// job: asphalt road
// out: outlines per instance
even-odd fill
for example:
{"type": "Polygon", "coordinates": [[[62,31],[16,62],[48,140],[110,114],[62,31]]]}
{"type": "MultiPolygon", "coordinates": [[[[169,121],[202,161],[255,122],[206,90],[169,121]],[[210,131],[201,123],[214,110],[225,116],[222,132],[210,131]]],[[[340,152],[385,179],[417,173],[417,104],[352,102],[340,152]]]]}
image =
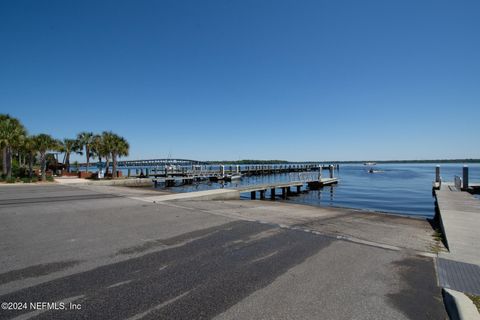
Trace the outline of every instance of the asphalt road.
{"type": "Polygon", "coordinates": [[[340,240],[328,235],[317,234],[300,229],[281,228],[276,224],[240,220],[232,216],[207,213],[203,210],[167,204],[149,204],[121,196],[72,187],[55,186],[43,187],[0,187],[0,302],[64,302],[68,309],[70,301],[82,309],[33,311],[30,306],[25,310],[0,310],[0,319],[140,319],[442,319],[446,318],[432,259],[420,256],[408,250],[392,250],[340,240]]]}

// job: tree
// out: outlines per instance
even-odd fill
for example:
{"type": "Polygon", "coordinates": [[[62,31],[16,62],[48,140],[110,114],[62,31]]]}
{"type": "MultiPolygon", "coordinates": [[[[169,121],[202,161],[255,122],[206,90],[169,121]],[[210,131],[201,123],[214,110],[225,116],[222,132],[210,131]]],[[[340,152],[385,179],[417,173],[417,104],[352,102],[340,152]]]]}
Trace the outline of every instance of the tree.
{"type": "Polygon", "coordinates": [[[29,177],[31,178],[33,175],[33,165],[35,157],[36,154],[38,150],[37,151],[36,143],[34,137],[35,136],[27,136],[24,140],[23,144],[22,149],[26,156],[28,156],[28,167],[29,177]]]}
{"type": "Polygon", "coordinates": [[[70,157],[71,153],[83,154],[82,153],[81,151],[82,147],[77,139],[69,139],[65,138],[61,143],[61,146],[60,151],[64,153],[64,157],[63,162],[65,165],[67,172],[70,172],[70,157]]]}
{"type": "Polygon", "coordinates": [[[59,150],[59,141],[46,134],[40,134],[33,137],[33,140],[35,147],[38,151],[40,155],[41,171],[42,181],[46,181],[46,157],[47,151],[52,150],[59,150]]]}
{"type": "Polygon", "coordinates": [[[129,150],[129,144],[126,139],[110,131],[111,132],[102,132],[102,136],[105,142],[105,148],[110,154],[112,161],[112,177],[115,178],[117,177],[117,157],[128,156],[129,150]]]}
{"type": "Polygon", "coordinates": [[[23,143],[26,135],[26,130],[25,128],[18,119],[12,117],[7,114],[0,114],[0,146],[2,150],[3,156],[3,164],[2,169],[4,175],[6,172],[7,178],[11,178],[12,174],[12,154],[13,150],[19,149],[23,143]]]}
{"type": "Polygon", "coordinates": [[[92,148],[92,152],[94,155],[98,157],[100,165],[102,162],[102,158],[105,158],[106,162],[106,172],[108,175],[109,165],[109,153],[106,147],[104,136],[96,134],[93,138],[92,148]]]}
{"type": "Polygon", "coordinates": [[[77,139],[82,149],[85,148],[86,161],[86,171],[84,172],[88,172],[90,158],[92,155],[91,149],[94,137],[94,134],[91,132],[82,132],[77,135],[77,139]]]}

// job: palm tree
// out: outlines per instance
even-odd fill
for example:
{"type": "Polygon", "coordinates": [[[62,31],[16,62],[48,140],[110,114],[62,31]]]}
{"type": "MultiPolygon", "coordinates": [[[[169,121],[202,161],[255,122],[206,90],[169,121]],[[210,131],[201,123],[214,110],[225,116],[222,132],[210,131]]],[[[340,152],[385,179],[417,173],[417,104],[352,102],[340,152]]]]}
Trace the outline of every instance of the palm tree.
{"type": "Polygon", "coordinates": [[[90,157],[92,156],[91,147],[93,142],[94,134],[91,132],[82,132],[77,135],[77,139],[82,149],[85,148],[86,161],[86,171],[84,172],[88,172],[89,166],[90,157]]]}
{"type": "Polygon", "coordinates": [[[26,135],[26,130],[25,128],[18,119],[12,117],[7,114],[0,114],[0,146],[3,152],[3,173],[6,173],[7,178],[11,178],[12,174],[12,154],[13,150],[20,148],[26,135]]]}
{"type": "Polygon", "coordinates": [[[60,151],[64,153],[64,157],[63,162],[65,165],[67,172],[70,172],[70,157],[71,153],[73,153],[82,154],[81,150],[82,148],[80,145],[78,140],[74,139],[69,139],[65,138],[61,143],[61,146],[60,151]]]}
{"type": "MultiPolygon", "coordinates": [[[[1,175],[6,174],[7,170],[7,150],[6,145],[2,138],[1,137],[1,132],[0,135],[0,147],[2,151],[2,155],[1,153],[2,159],[2,168],[1,175]]],[[[0,128],[3,127],[3,123],[10,117],[8,114],[0,114],[0,128]]]]}
{"type": "Polygon", "coordinates": [[[96,134],[93,138],[92,149],[92,153],[97,156],[100,164],[102,163],[102,158],[105,158],[106,162],[106,172],[108,175],[109,157],[109,153],[106,147],[104,136],[96,134]]]}
{"type": "Polygon", "coordinates": [[[29,167],[28,165],[29,174],[29,178],[32,178],[33,172],[33,164],[37,151],[36,142],[34,136],[29,136],[24,140],[23,149],[28,156],[28,161],[29,167]]]}
{"type": "Polygon", "coordinates": [[[115,178],[117,177],[117,157],[128,156],[129,150],[129,144],[126,139],[110,131],[111,132],[103,132],[102,135],[104,137],[106,150],[110,153],[112,161],[112,177],[115,178]]]}
{"type": "Polygon", "coordinates": [[[46,157],[47,151],[52,150],[57,150],[59,147],[59,141],[46,134],[41,134],[34,136],[33,139],[36,148],[40,154],[40,158],[42,177],[42,181],[46,181],[46,157]]]}

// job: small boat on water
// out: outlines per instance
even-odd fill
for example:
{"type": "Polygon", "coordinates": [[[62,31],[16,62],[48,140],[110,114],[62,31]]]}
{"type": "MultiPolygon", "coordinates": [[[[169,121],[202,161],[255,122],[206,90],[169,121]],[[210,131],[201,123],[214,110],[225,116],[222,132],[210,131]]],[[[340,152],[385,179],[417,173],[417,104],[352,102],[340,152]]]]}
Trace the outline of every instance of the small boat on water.
{"type": "Polygon", "coordinates": [[[365,162],[364,165],[367,166],[373,166],[377,164],[376,162],[365,162]]]}
{"type": "Polygon", "coordinates": [[[241,179],[242,175],[240,174],[227,174],[229,175],[225,175],[224,178],[227,181],[237,180],[241,179]]]}
{"type": "Polygon", "coordinates": [[[371,167],[368,171],[368,173],[373,173],[371,174],[376,173],[382,173],[385,171],[379,170],[375,170],[372,168],[371,167]]]}

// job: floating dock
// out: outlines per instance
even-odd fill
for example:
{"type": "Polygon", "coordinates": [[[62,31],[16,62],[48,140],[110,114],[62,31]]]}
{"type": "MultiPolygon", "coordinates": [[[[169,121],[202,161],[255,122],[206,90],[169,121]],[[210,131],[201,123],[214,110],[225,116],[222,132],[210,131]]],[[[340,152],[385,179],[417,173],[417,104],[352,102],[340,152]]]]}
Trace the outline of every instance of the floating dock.
{"type": "Polygon", "coordinates": [[[449,251],[448,256],[464,262],[473,263],[480,265],[480,200],[475,198],[472,194],[457,189],[453,183],[442,183],[441,187],[435,191],[435,195],[437,202],[438,212],[442,227],[447,247],[449,251]]]}
{"type": "Polygon", "coordinates": [[[448,252],[440,252],[436,260],[438,277],[441,286],[450,289],[471,294],[480,295],[480,199],[476,199],[471,193],[473,190],[468,181],[468,168],[464,167],[463,178],[456,176],[453,183],[444,183],[440,177],[440,170],[437,166],[435,183],[433,185],[433,190],[436,200],[437,212],[445,242],[448,252]]]}

